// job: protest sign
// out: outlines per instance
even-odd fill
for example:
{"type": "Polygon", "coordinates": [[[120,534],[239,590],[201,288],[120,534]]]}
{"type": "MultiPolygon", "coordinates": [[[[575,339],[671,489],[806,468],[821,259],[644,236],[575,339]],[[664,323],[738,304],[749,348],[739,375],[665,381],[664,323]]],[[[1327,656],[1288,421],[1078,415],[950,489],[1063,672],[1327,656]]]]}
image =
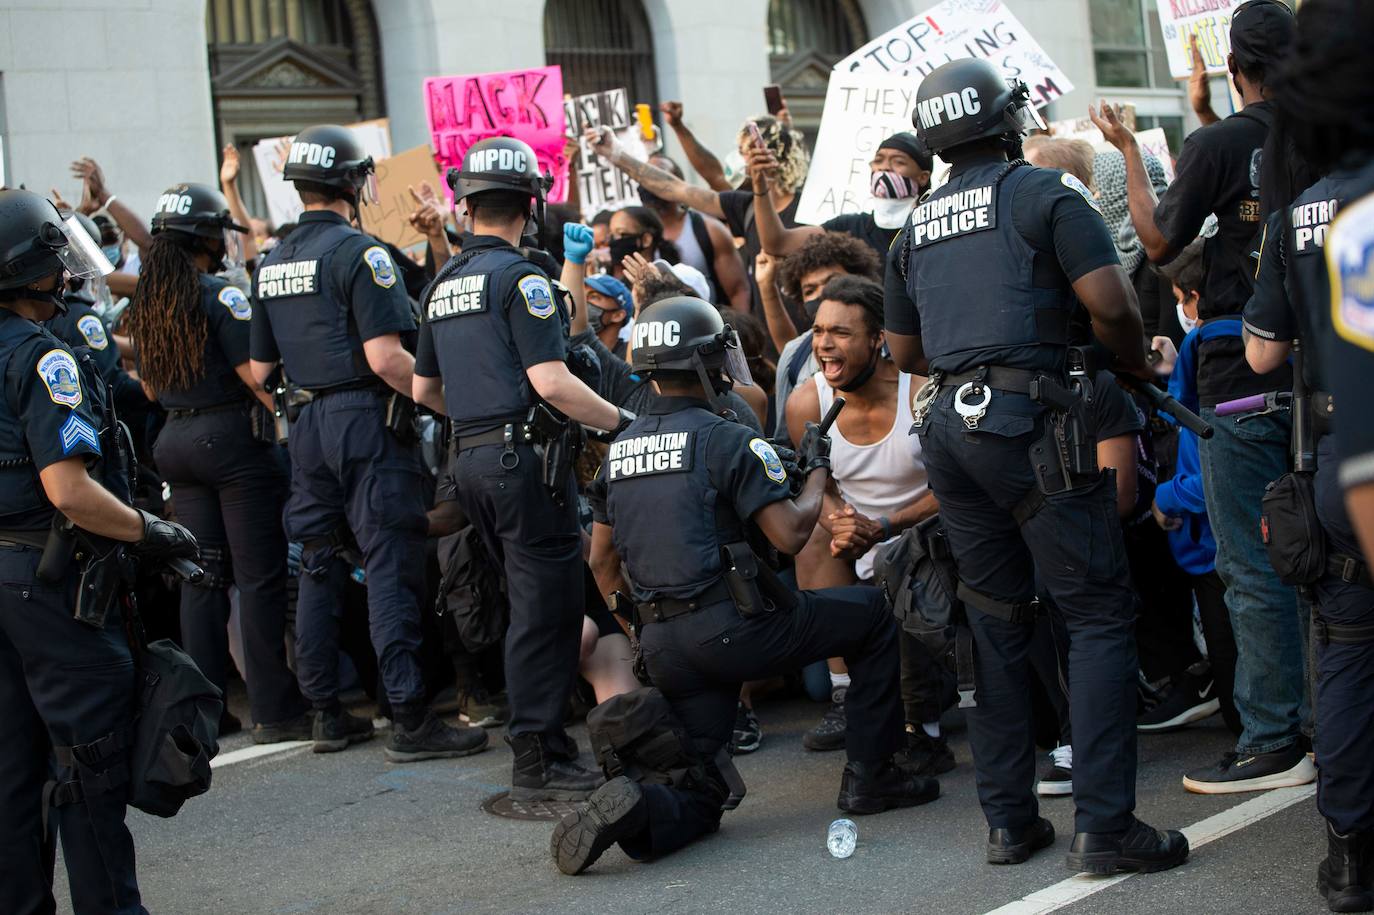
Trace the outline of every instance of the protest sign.
{"type": "Polygon", "coordinates": [[[1187,79],[1192,72],[1191,39],[1196,34],[1198,46],[1208,73],[1219,74],[1227,72],[1226,58],[1230,52],[1229,33],[1231,14],[1243,0],[1158,0],[1158,12],[1171,75],[1177,79],[1187,79]]]}
{"type": "Polygon", "coordinates": [[[795,217],[800,224],[818,224],[843,213],[856,213],[871,209],[869,163],[881,141],[896,132],[912,130],[911,112],[915,104],[916,90],[909,80],[891,75],[876,75],[835,70],[831,75],[810,168],[795,217]]]}
{"type": "Polygon", "coordinates": [[[375,237],[400,247],[405,248],[423,241],[424,237],[410,225],[408,217],[415,207],[407,188],[427,182],[436,189],[440,186],[440,177],[431,152],[426,144],[376,162],[379,200],[377,204],[363,203],[360,207],[360,217],[364,230],[375,237]]]}
{"type": "MultiPolygon", "coordinates": [[[[452,77],[427,77],[423,86],[432,146],[442,169],[460,168],[465,151],[477,141],[496,136],[514,137],[528,143],[535,152],[540,172],[553,173],[554,185],[546,198],[555,203],[566,199],[568,175],[564,153],[565,133],[561,68],[556,65],[525,70],[494,72],[452,77]]],[[[444,182],[444,194],[451,197],[451,192],[444,182]]]]}
{"type": "MultiPolygon", "coordinates": [[[[1135,107],[1127,105],[1119,112],[1119,116],[1128,128],[1132,129],[1142,153],[1150,154],[1159,160],[1164,170],[1166,181],[1171,183],[1175,176],[1173,161],[1164,129],[1158,127],[1142,131],[1135,131],[1135,107]]],[[[1065,139],[1082,139],[1092,144],[1098,153],[1116,149],[1103,136],[1100,130],[1087,117],[1052,122],[1048,125],[1052,136],[1065,139]]]]}
{"type": "Polygon", "coordinates": [[[1018,78],[1029,86],[1032,101],[1038,108],[1070,92],[1074,86],[1001,0],[944,0],[905,23],[876,38],[836,64],[835,71],[868,74],[885,74],[905,78],[913,92],[920,80],[939,66],[956,59],[973,58],[986,59],[1000,68],[1007,78],[1018,78]]]}
{"type": "Polygon", "coordinates": [[[592,127],[608,127],[614,132],[620,144],[632,156],[643,160],[648,157],[637,123],[632,120],[626,89],[616,89],[603,92],[567,98],[563,102],[567,136],[578,140],[580,154],[576,172],[570,177],[578,182],[579,198],[584,218],[589,221],[599,212],[639,204],[638,185],[627,175],[593,152],[591,147],[582,137],[585,130],[592,127]]]}
{"type": "MultiPolygon", "coordinates": [[[[294,135],[261,139],[252,148],[254,161],[272,224],[278,226],[295,222],[304,208],[293,185],[282,178],[282,172],[294,135]]],[[[392,155],[388,119],[382,118],[346,125],[354,134],[365,153],[378,161],[392,155]]]]}

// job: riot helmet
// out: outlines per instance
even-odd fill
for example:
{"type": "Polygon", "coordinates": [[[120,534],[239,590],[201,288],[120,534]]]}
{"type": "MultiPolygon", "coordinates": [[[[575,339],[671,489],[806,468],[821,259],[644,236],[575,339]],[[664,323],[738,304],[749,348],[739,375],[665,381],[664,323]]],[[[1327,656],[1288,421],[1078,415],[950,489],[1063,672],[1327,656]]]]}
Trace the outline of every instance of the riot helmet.
{"type": "Polygon", "coordinates": [[[213,272],[241,263],[241,248],[238,233],[246,233],[248,229],[234,222],[226,200],[220,192],[207,185],[192,183],[182,183],[167,189],[159,198],[151,224],[151,233],[155,236],[165,232],[175,233],[178,241],[184,242],[188,248],[202,250],[224,261],[213,272]],[[212,245],[205,242],[219,240],[223,246],[222,254],[212,245]]]}
{"type": "Polygon", "coordinates": [[[1003,137],[1013,141],[1018,140],[1032,128],[1045,126],[1031,104],[1029,90],[1024,82],[1005,79],[995,66],[985,60],[961,59],[941,65],[922,81],[917,91],[917,102],[912,118],[919,140],[936,155],[956,146],[984,138],[1003,137]]]}
{"type": "Polygon", "coordinates": [[[333,188],[356,205],[360,200],[375,204],[379,200],[373,158],[365,152],[353,132],[348,128],[336,125],[316,125],[300,131],[292,140],[282,174],[284,179],[296,183],[298,189],[333,188]]]}
{"type": "Polygon", "coordinates": [[[97,243],[74,213],[64,219],[51,201],[27,190],[0,190],[0,301],[31,299],[49,302],[65,314],[66,306],[60,279],[53,290],[40,291],[29,288],[30,284],[66,271],[70,276],[86,279],[103,276],[114,270],[97,243]]]}
{"type": "Polygon", "coordinates": [[[753,384],[736,330],[724,322],[715,306],[695,296],[672,296],[646,306],[636,318],[631,334],[634,371],[652,378],[655,372],[684,372],[694,374],[701,383],[714,410],[723,414],[727,409],[720,396],[730,391],[734,383],[753,384]]]}
{"type": "Polygon", "coordinates": [[[535,227],[526,226],[525,235],[537,235],[537,229],[545,223],[544,205],[546,191],[552,184],[552,177],[541,174],[536,155],[531,147],[519,139],[508,137],[490,137],[474,144],[465,152],[461,168],[447,170],[446,179],[456,201],[487,194],[525,204],[534,220],[535,227]]]}

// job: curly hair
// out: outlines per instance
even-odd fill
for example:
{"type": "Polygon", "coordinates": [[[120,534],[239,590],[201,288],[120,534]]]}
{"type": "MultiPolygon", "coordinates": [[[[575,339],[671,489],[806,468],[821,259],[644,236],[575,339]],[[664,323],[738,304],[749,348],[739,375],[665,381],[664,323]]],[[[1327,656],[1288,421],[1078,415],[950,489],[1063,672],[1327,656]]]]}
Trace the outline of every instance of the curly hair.
{"type": "Polygon", "coordinates": [[[771,115],[759,115],[746,120],[737,134],[737,146],[742,150],[754,141],[748,125],[753,124],[759,131],[767,147],[780,164],[775,181],[786,191],[795,191],[800,189],[806,178],[810,162],[809,153],[801,132],[785,125],[771,115]]]}
{"type": "Polygon", "coordinates": [[[792,302],[802,301],[801,281],[804,276],[820,268],[838,266],[846,273],[881,282],[882,265],[877,255],[868,244],[849,234],[837,232],[826,232],[809,238],[801,248],[782,262],[778,272],[779,283],[784,293],[792,302]]]}
{"type": "Polygon", "coordinates": [[[136,351],[140,376],[155,392],[190,389],[203,373],[203,357],[209,322],[201,306],[201,290],[198,269],[192,255],[196,240],[180,232],[166,231],[157,235],[143,258],[141,271],[124,322],[136,351]]]}

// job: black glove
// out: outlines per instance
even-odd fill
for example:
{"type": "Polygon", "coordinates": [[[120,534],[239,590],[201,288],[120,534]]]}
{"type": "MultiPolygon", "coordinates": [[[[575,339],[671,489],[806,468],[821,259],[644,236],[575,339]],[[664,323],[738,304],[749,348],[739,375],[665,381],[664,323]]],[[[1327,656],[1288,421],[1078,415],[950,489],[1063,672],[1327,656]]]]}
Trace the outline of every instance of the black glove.
{"type": "Polygon", "coordinates": [[[814,470],[822,467],[829,470],[831,466],[830,460],[831,438],[822,434],[818,423],[808,422],[805,427],[805,431],[797,450],[798,460],[803,476],[808,475],[814,470]]]}
{"type": "Polygon", "coordinates": [[[162,519],[144,510],[136,509],[143,519],[143,537],[133,545],[133,550],[140,556],[155,560],[174,558],[198,559],[199,555],[197,542],[189,530],[180,524],[162,519]]]}
{"type": "Polygon", "coordinates": [[[620,421],[611,433],[613,437],[618,435],[622,432],[633,422],[637,419],[637,416],[623,407],[618,407],[620,417],[620,421]]]}
{"type": "Polygon", "coordinates": [[[769,439],[768,443],[773,447],[787,475],[790,497],[795,498],[800,494],[804,481],[804,476],[799,465],[797,453],[791,448],[790,443],[784,440],[769,439]]]}

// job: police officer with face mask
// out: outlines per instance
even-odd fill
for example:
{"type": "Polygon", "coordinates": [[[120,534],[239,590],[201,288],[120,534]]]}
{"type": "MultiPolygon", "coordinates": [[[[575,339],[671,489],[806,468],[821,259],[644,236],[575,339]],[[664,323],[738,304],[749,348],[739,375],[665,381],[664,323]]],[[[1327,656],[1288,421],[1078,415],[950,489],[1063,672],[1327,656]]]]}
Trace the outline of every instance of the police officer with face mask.
{"type": "Polygon", "coordinates": [[[416,329],[410,303],[387,248],[355,228],[360,194],[375,195],[374,165],[347,128],[324,124],[300,131],[291,145],[282,178],[293,182],[305,206],[296,229],[263,258],[255,276],[251,326],[251,369],[258,384],[266,383],[279,362],[290,385],[288,409],[295,413],[290,426],[291,494],[284,515],[287,537],[304,545],[296,619],[296,661],[301,690],[316,710],[313,734],[315,752],[333,752],[373,736],[372,724],[340,708],[338,671],[340,594],[351,568],[338,554],[356,543],[365,571],[371,634],[394,724],[385,753],[393,763],[465,755],[483,750],[488,740],[481,728],[450,728],[427,708],[418,657],[426,519],[421,464],[407,429],[413,360],[400,338],[416,329]]]}
{"type": "Polygon", "coordinates": [[[600,780],[576,762],[577,749],[562,725],[576,670],[583,608],[583,564],[572,461],[579,445],[577,424],[613,430],[623,422],[622,411],[600,398],[570,371],[568,364],[568,317],[545,272],[517,249],[536,208],[542,217],[545,182],[532,149],[520,140],[498,137],[480,141],[466,151],[461,169],[449,171],[448,182],[472,219],[472,235],[459,254],[441,270],[426,293],[415,370],[414,400],[451,418],[459,503],[506,574],[510,611],[505,647],[505,667],[511,711],[508,739],[515,754],[511,796],[520,800],[581,800],[600,780]]]}
{"type": "Polygon", "coordinates": [[[75,913],[142,912],[132,839],[125,825],[129,738],[135,707],[135,669],[114,589],[104,591],[99,601],[78,584],[90,566],[107,558],[122,541],[149,558],[195,557],[195,540],[184,528],[129,507],[129,456],[106,390],[88,350],[68,348],[41,325],[65,309],[64,273],[90,280],[112,269],[77,219],[63,220],[51,202],[25,190],[2,190],[0,198],[0,480],[0,656],[0,912],[52,911],[53,834],[61,838],[75,913]],[[50,536],[58,510],[77,528],[77,540],[93,546],[61,561],[50,536]]]}
{"type": "Polygon", "coordinates": [[[800,551],[814,530],[829,475],[829,438],[811,422],[798,450],[798,467],[805,481],[794,501],[787,471],[774,447],[743,425],[721,417],[732,382],[750,380],[736,335],[712,304],[681,295],[647,305],[636,324],[632,349],[635,371],[650,378],[662,397],[614,440],[597,481],[605,497],[594,537],[610,536],[619,560],[606,573],[633,602],[644,663],[650,680],[667,698],[705,774],[669,785],[638,783],[620,775],[594,792],[586,809],[564,817],[551,837],[554,862],[566,874],[580,873],[616,842],[634,859],[663,856],[716,829],[731,790],[715,759],[731,736],[741,683],[771,677],[827,657],[845,657],[853,679],[847,697],[847,757],[837,803],[846,813],[869,814],[926,803],[939,796],[939,783],[899,767],[891,757],[904,743],[898,676],[897,627],[879,588],[855,587],[796,593],[777,581],[765,554],[773,548],[792,555],[800,551]]]}
{"type": "Polygon", "coordinates": [[[1056,170],[1032,168],[1020,158],[1020,141],[1033,114],[1025,84],[1009,82],[987,61],[961,60],[941,66],[920,83],[914,121],[923,144],[952,164],[949,182],[917,205],[889,255],[885,300],[888,343],[901,370],[931,376],[913,405],[925,460],[957,566],[975,648],[976,707],[969,729],[981,803],[989,825],[988,862],[1018,864],[1054,841],[1053,826],[1037,812],[1027,656],[1038,608],[1034,600],[1037,576],[1061,608],[1069,630],[1076,831],[1067,862],[1072,869],[1093,873],[1160,870],[1185,861],[1189,846],[1181,833],[1155,831],[1134,817],[1136,756],[1134,603],[1115,505],[1114,477],[1099,472],[1079,404],[1085,384],[1067,378],[1067,322],[1075,297],[1088,308],[1097,338],[1116,355],[1118,372],[1145,373],[1143,333],[1135,298],[1108,231],[1078,183],[1056,170]]]}

